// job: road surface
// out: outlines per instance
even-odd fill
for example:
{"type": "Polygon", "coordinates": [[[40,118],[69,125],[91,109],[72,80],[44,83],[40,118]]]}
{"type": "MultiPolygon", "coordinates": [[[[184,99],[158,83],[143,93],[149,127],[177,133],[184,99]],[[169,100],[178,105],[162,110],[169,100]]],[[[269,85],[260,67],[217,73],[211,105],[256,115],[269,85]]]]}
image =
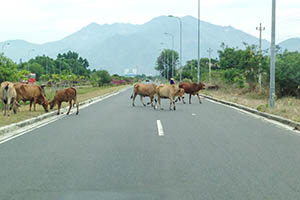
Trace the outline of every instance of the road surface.
{"type": "Polygon", "coordinates": [[[130,97],[132,90],[128,90],[81,110],[78,116],[74,114],[42,127],[0,145],[0,200],[60,200],[106,199],[137,200],[209,200],[278,199],[291,200],[300,199],[300,137],[292,132],[253,116],[225,106],[204,100],[201,106],[194,96],[191,105],[187,104],[177,103],[177,111],[168,111],[168,100],[162,100],[165,110],[155,110],[150,107],[143,107],[138,97],[136,101],[136,107],[132,107],[130,97]],[[157,132],[159,123],[161,131],[157,132]]]}

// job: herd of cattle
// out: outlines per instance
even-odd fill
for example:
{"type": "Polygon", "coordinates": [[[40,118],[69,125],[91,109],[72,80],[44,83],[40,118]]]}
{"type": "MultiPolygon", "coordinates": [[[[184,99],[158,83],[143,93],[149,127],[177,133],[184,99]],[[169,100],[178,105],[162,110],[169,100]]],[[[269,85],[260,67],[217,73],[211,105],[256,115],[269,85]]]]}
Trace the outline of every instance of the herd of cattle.
{"type": "Polygon", "coordinates": [[[139,83],[135,84],[133,89],[133,93],[131,97],[133,101],[132,105],[135,106],[134,102],[137,95],[139,95],[142,103],[145,107],[146,105],[143,101],[143,97],[149,97],[151,106],[155,109],[157,108],[157,104],[158,102],[159,106],[161,110],[161,103],[160,99],[162,98],[169,99],[170,101],[170,110],[172,110],[172,106],[173,104],[173,109],[176,110],[175,102],[177,102],[177,99],[181,100],[181,97],[183,102],[185,105],[184,97],[184,93],[190,94],[189,95],[189,102],[191,105],[191,96],[193,95],[197,95],[200,104],[202,103],[199,94],[200,90],[205,89],[205,85],[201,81],[199,84],[195,83],[185,82],[181,82],[178,88],[174,85],[166,84],[162,84],[157,86],[156,84],[149,84],[139,83]],[[153,100],[155,100],[155,104],[153,104],[153,100]]]}
{"type": "Polygon", "coordinates": [[[29,111],[31,111],[32,103],[34,107],[34,111],[36,111],[36,103],[42,105],[46,113],[49,105],[51,110],[57,103],[58,109],[57,115],[59,115],[62,102],[69,102],[70,107],[67,113],[68,115],[73,105],[76,104],[77,108],[76,114],[80,113],[79,112],[79,104],[77,98],[77,93],[75,88],[68,88],[61,90],[57,90],[53,99],[49,102],[44,91],[44,87],[36,85],[30,84],[17,83],[13,83],[6,81],[1,83],[0,92],[0,98],[4,105],[3,111],[3,115],[10,115],[10,111],[13,110],[14,113],[17,113],[20,101],[27,102],[25,101],[30,101],[29,111]],[[72,100],[73,102],[75,104],[72,104],[72,100]]]}
{"type": "MultiPolygon", "coordinates": [[[[17,113],[20,101],[24,102],[29,101],[30,103],[29,107],[29,111],[31,111],[32,105],[33,103],[34,111],[36,111],[36,104],[41,104],[47,113],[49,105],[51,110],[56,105],[58,105],[58,110],[57,115],[59,115],[62,102],[69,102],[69,109],[67,115],[69,114],[72,107],[76,104],[77,110],[76,114],[80,113],[79,112],[79,104],[77,98],[77,92],[75,88],[68,88],[56,91],[54,98],[50,102],[46,97],[45,91],[43,86],[33,85],[34,84],[13,83],[5,81],[1,83],[0,92],[0,98],[3,102],[4,105],[3,110],[3,115],[10,115],[10,111],[13,110],[14,113],[17,113]]],[[[185,104],[184,97],[184,93],[189,94],[189,103],[191,103],[191,95],[197,95],[200,104],[201,102],[199,92],[201,89],[205,89],[205,84],[201,83],[197,84],[198,83],[181,82],[177,88],[175,85],[165,84],[159,84],[161,85],[139,83],[135,84],[133,88],[133,93],[131,97],[133,101],[132,105],[135,106],[134,102],[137,95],[139,95],[142,103],[145,107],[146,105],[143,101],[143,97],[150,97],[150,103],[152,107],[157,108],[157,102],[161,109],[161,98],[168,99],[170,100],[170,110],[172,110],[172,104],[174,110],[176,109],[175,102],[177,102],[177,99],[182,100],[185,104]],[[155,100],[155,104],[153,104],[153,100],[155,100]]]]}

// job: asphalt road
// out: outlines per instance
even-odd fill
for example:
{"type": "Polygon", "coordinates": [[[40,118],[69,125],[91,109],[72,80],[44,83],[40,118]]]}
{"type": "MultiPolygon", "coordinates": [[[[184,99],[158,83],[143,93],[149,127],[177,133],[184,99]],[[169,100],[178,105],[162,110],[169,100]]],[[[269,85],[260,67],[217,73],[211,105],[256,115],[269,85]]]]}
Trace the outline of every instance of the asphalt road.
{"type": "Polygon", "coordinates": [[[260,119],[228,107],[203,100],[203,105],[199,104],[195,96],[192,100],[192,105],[177,103],[177,111],[168,110],[168,100],[162,100],[165,110],[155,110],[150,107],[143,107],[138,97],[136,101],[136,107],[132,107],[130,98],[131,90],[119,94],[79,111],[79,116],[73,114],[0,145],[0,199],[33,200],[102,200],[106,199],[113,200],[209,200],[280,199],[300,199],[300,137],[292,132],[260,119]],[[164,136],[158,136],[157,120],[161,121],[163,128],[164,136]]]}

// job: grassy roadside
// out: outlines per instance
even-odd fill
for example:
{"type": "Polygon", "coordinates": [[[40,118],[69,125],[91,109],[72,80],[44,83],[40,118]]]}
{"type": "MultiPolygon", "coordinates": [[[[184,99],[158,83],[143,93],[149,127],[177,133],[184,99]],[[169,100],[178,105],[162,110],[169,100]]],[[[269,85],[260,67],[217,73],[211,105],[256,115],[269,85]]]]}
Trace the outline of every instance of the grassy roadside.
{"type": "Polygon", "coordinates": [[[228,101],[240,104],[249,107],[253,108],[259,111],[268,113],[276,115],[298,122],[300,122],[300,99],[296,99],[295,97],[284,97],[276,100],[274,109],[270,109],[268,105],[268,94],[265,92],[253,91],[255,92],[247,92],[243,89],[229,88],[221,88],[218,90],[207,90],[200,92],[203,94],[228,101]]]}
{"type": "MultiPolygon", "coordinates": [[[[11,117],[5,116],[3,116],[1,111],[0,120],[0,127],[7,125],[25,120],[34,117],[38,116],[45,113],[45,112],[42,106],[38,104],[36,106],[36,111],[29,112],[29,103],[25,104],[27,105],[23,104],[19,109],[19,112],[16,114],[11,113],[11,117]]],[[[91,98],[99,96],[113,92],[130,86],[126,85],[123,85],[121,86],[117,86],[95,87],[79,87],[77,88],[78,98],[79,102],[81,102],[91,98]]],[[[47,99],[52,99],[55,93],[54,89],[50,88],[46,88],[46,93],[47,99]]],[[[68,103],[63,103],[63,107],[68,106],[68,103]]],[[[53,110],[57,109],[57,106],[53,109],[53,110]]]]}

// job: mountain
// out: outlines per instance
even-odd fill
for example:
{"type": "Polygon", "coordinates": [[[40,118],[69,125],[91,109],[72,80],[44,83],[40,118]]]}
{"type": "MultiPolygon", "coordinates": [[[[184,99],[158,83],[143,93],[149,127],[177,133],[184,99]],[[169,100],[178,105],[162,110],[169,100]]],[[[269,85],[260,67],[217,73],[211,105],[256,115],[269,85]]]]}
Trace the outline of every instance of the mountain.
{"type": "MultiPolygon", "coordinates": [[[[154,68],[156,59],[160,52],[160,49],[167,48],[172,48],[172,40],[170,35],[164,35],[165,31],[174,35],[174,49],[179,52],[179,42],[180,40],[179,23],[177,19],[164,16],[159,16],[144,24],[138,25],[120,23],[100,25],[96,23],[92,23],[78,31],[60,40],[39,45],[26,42],[21,40],[7,41],[0,43],[1,46],[9,41],[10,45],[4,47],[4,54],[17,62],[21,59],[25,61],[32,57],[43,54],[55,58],[58,53],[62,53],[70,50],[78,52],[82,57],[87,58],[92,69],[105,69],[112,73],[116,73],[123,74],[124,69],[129,68],[137,68],[139,73],[151,74],[155,73],[154,68]]],[[[244,48],[243,42],[250,44],[258,44],[258,38],[241,31],[230,26],[219,26],[207,22],[201,21],[200,25],[201,29],[201,57],[207,57],[209,48],[213,49],[212,57],[217,57],[217,52],[222,42],[231,47],[235,47],[244,48]]],[[[183,32],[183,64],[190,59],[197,58],[197,19],[190,16],[181,17],[183,32]]],[[[262,48],[269,48],[270,45],[268,41],[262,40],[262,48]]]]}
{"type": "Polygon", "coordinates": [[[288,39],[278,44],[282,49],[283,50],[288,49],[286,50],[292,51],[296,51],[300,52],[300,38],[291,38],[289,39],[288,39]]]}

